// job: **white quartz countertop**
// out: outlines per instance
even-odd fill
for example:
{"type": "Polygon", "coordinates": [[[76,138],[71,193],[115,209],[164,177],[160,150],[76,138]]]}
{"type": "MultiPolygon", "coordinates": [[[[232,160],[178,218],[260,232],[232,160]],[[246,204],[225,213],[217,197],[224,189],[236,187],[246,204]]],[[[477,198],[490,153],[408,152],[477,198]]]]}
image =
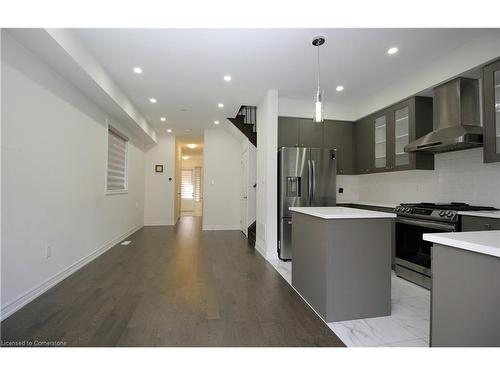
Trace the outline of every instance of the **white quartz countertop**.
{"type": "Polygon", "coordinates": [[[500,211],[458,211],[458,214],[464,216],[472,216],[483,217],[500,219],[500,211]]]}
{"type": "Polygon", "coordinates": [[[424,234],[423,239],[427,241],[439,244],[493,256],[500,257],[500,230],[494,231],[485,231],[463,232],[442,233],[430,234],[424,234]]]}
{"type": "Polygon", "coordinates": [[[396,214],[391,213],[387,213],[369,210],[358,209],[345,207],[290,207],[290,211],[301,213],[308,215],[313,216],[324,219],[345,219],[368,218],[396,218],[396,214]]]}

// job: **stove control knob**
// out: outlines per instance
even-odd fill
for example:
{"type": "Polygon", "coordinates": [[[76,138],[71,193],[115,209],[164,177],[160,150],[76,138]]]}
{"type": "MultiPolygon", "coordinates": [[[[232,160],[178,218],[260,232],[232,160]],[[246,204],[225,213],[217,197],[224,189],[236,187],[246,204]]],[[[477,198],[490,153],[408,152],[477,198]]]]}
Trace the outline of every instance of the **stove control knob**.
{"type": "Polygon", "coordinates": [[[455,214],[451,211],[448,211],[446,215],[446,216],[450,218],[451,217],[455,214]]]}
{"type": "Polygon", "coordinates": [[[406,207],[406,212],[409,213],[413,210],[409,207],[407,209],[406,207]]]}
{"type": "Polygon", "coordinates": [[[439,216],[443,217],[443,215],[444,217],[446,213],[444,212],[446,211],[441,210],[440,212],[439,210],[439,216]]]}
{"type": "Polygon", "coordinates": [[[395,208],[395,212],[399,212],[400,211],[400,207],[399,206],[395,208]]]}

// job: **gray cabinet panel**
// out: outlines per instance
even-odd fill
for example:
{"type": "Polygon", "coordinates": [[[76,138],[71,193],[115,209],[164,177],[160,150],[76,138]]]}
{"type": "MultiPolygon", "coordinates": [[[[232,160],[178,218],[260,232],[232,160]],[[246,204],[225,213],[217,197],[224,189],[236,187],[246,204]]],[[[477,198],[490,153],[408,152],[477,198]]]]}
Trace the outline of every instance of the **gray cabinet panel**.
{"type": "Polygon", "coordinates": [[[500,230],[500,219],[482,217],[470,216],[462,216],[462,231],[473,231],[496,230],[500,230]]]}
{"type": "Polygon", "coordinates": [[[498,318],[500,313],[500,286],[498,274],[500,267],[500,258],[437,244],[434,244],[431,252],[433,273],[432,278],[431,301],[431,329],[430,346],[435,347],[485,347],[489,346],[496,347],[500,346],[500,322],[498,318]]]}
{"type": "Polygon", "coordinates": [[[299,146],[299,119],[290,117],[278,117],[278,147],[290,147],[299,146]]]}
{"type": "Polygon", "coordinates": [[[484,160],[486,163],[495,162],[500,162],[500,110],[497,108],[500,108],[500,60],[483,68],[483,87],[484,109],[484,160]]]}
{"type": "Polygon", "coordinates": [[[372,117],[366,117],[355,123],[354,128],[354,139],[356,144],[355,149],[356,149],[355,160],[355,169],[357,174],[372,173],[374,168],[374,128],[372,124],[372,117]]]}
{"type": "Polygon", "coordinates": [[[355,174],[354,167],[353,135],[354,123],[345,121],[326,120],[324,123],[324,137],[323,146],[326,148],[335,148],[337,151],[337,174],[355,174]]]}
{"type": "Polygon", "coordinates": [[[299,124],[299,143],[300,147],[308,147],[323,148],[323,123],[316,123],[311,120],[313,119],[300,119],[299,124]]]}

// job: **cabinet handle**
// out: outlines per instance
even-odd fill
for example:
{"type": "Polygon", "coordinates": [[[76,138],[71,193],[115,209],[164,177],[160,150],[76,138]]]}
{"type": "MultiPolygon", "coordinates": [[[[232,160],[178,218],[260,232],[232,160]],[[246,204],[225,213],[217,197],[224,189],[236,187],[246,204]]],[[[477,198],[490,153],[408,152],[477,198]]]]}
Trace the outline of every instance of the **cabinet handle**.
{"type": "Polygon", "coordinates": [[[491,228],[491,224],[487,223],[485,223],[484,226],[487,230],[490,230],[491,228]]]}

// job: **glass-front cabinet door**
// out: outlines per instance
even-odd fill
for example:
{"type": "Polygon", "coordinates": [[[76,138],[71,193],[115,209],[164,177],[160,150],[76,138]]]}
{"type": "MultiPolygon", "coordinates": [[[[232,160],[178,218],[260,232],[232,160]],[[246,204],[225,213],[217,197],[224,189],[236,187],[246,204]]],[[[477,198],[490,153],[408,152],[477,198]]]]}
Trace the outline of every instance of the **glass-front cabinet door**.
{"type": "Polygon", "coordinates": [[[396,168],[410,165],[410,155],[404,151],[404,147],[409,143],[409,135],[410,131],[409,120],[409,106],[404,107],[399,109],[394,112],[394,130],[395,148],[394,146],[395,154],[395,164],[396,168]]]}
{"type": "Polygon", "coordinates": [[[495,104],[495,136],[496,134],[495,141],[496,147],[495,149],[497,154],[500,153],[500,70],[496,70],[498,71],[495,71],[495,98],[494,96],[495,104]]]}
{"type": "Polygon", "coordinates": [[[500,60],[499,60],[483,68],[483,79],[484,115],[484,162],[500,162],[500,60]]]}
{"type": "Polygon", "coordinates": [[[386,168],[387,164],[387,126],[386,115],[382,115],[384,116],[377,117],[374,122],[374,139],[375,145],[374,149],[375,169],[382,169],[386,168]]]}

